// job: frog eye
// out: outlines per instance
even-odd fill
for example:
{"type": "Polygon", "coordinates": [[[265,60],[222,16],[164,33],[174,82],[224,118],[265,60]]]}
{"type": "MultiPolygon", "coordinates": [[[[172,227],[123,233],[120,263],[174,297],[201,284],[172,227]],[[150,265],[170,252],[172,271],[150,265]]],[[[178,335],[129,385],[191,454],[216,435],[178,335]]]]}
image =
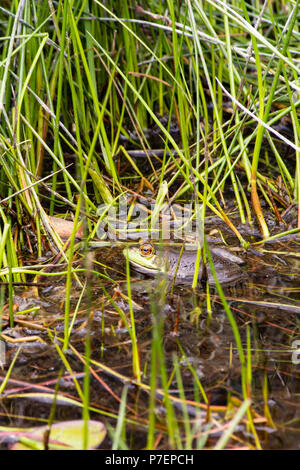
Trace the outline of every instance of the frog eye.
{"type": "Polygon", "coordinates": [[[146,244],[141,245],[139,249],[141,255],[147,257],[154,254],[155,252],[154,247],[149,243],[144,243],[146,244]]]}

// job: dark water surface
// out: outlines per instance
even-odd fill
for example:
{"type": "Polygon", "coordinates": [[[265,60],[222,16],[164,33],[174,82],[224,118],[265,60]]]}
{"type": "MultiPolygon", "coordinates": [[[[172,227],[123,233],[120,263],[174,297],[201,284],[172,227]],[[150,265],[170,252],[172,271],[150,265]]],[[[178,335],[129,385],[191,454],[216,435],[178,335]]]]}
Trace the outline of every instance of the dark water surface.
{"type": "MultiPolygon", "coordinates": [[[[121,309],[129,319],[125,263],[118,248],[106,249],[93,252],[94,259],[108,266],[106,269],[96,262],[93,268],[110,276],[116,283],[91,275],[88,288],[79,307],[70,338],[71,347],[66,354],[67,368],[59,354],[64,333],[64,309],[65,287],[63,280],[40,287],[38,295],[31,289],[25,291],[19,288],[14,299],[16,324],[13,328],[9,328],[7,311],[2,326],[6,347],[6,364],[0,374],[2,382],[8,367],[20,346],[18,356],[0,402],[0,422],[2,426],[25,427],[42,424],[49,419],[55,386],[59,390],[54,421],[80,419],[83,410],[77,405],[78,393],[70,374],[71,369],[82,387],[83,364],[79,356],[84,353],[88,331],[91,339],[91,357],[98,362],[93,365],[95,374],[90,377],[90,405],[99,412],[91,412],[91,417],[115,424],[115,420],[100,413],[117,414],[124,383],[116,373],[132,379],[131,339],[116,308],[121,309]],[[27,314],[16,314],[34,306],[40,309],[27,314]],[[68,397],[74,400],[72,406],[61,398],[68,397]],[[111,373],[102,369],[101,364],[110,369],[111,373]],[[114,305],[106,294],[113,297],[114,305]]],[[[245,271],[248,277],[233,285],[224,287],[224,292],[238,327],[245,353],[247,328],[250,333],[252,374],[251,396],[257,416],[256,428],[262,447],[268,449],[299,448],[300,388],[300,360],[295,349],[300,348],[300,240],[295,237],[288,240],[255,246],[243,254],[246,260],[245,271]]],[[[163,327],[163,348],[168,373],[172,372],[174,354],[178,356],[186,398],[195,401],[195,376],[200,380],[212,406],[226,407],[230,396],[242,401],[240,362],[232,329],[216,289],[211,286],[211,304],[207,304],[207,297],[204,284],[194,291],[190,287],[176,285],[173,292],[167,291],[165,302],[159,304],[159,313],[163,327]]],[[[144,384],[149,383],[153,319],[151,304],[153,293],[159,298],[157,281],[133,272],[131,286],[136,327],[144,384]]],[[[133,385],[128,388],[128,416],[141,423],[128,430],[133,448],[144,448],[147,432],[142,423],[148,412],[148,393],[139,390],[133,385]]],[[[252,446],[254,443],[245,426],[241,424],[236,433],[241,443],[252,446]]],[[[73,285],[71,314],[75,311],[81,290],[73,285]]],[[[157,396],[157,411],[163,423],[164,411],[163,401],[157,396]]],[[[170,386],[170,392],[179,397],[175,377],[170,386]]],[[[196,408],[190,404],[188,409],[191,419],[198,417],[196,408]]],[[[216,414],[219,423],[223,423],[224,413],[216,414]]],[[[167,448],[167,441],[162,437],[160,448],[167,448]]],[[[181,413],[180,404],[176,406],[179,418],[181,413]]],[[[108,437],[103,445],[109,447],[110,442],[108,437]]],[[[216,432],[211,443],[219,436],[216,432]]]]}

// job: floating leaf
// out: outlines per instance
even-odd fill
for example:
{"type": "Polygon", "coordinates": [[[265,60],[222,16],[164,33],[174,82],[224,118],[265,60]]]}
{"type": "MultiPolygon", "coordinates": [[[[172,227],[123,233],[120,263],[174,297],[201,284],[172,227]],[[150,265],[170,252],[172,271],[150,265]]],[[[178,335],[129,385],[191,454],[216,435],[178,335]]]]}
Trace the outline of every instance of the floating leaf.
{"type": "MultiPolygon", "coordinates": [[[[84,424],[84,420],[74,420],[72,421],[67,421],[54,424],[51,427],[51,431],[47,443],[49,449],[76,450],[83,450],[84,424]]],[[[19,441],[11,446],[11,450],[44,450],[45,446],[45,434],[49,428],[47,425],[33,429],[25,430],[26,434],[19,437],[19,441]]],[[[88,423],[88,449],[92,449],[98,447],[104,439],[106,435],[106,429],[104,424],[98,421],[90,420],[88,423]]]]}

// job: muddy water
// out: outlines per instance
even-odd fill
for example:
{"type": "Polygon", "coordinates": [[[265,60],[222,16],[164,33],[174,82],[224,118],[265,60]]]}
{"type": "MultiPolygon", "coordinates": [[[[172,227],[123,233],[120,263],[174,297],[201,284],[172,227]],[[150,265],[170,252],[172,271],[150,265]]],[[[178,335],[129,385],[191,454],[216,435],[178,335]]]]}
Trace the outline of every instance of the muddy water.
{"type": "MultiPolygon", "coordinates": [[[[17,289],[15,299],[15,326],[9,327],[7,309],[2,324],[6,347],[6,364],[0,375],[3,381],[8,367],[20,348],[14,367],[0,402],[0,425],[26,427],[44,423],[49,417],[53,403],[53,392],[56,388],[59,392],[54,415],[56,421],[81,418],[81,409],[78,405],[78,394],[70,370],[82,387],[83,365],[80,357],[85,352],[86,338],[90,337],[92,359],[96,360],[90,380],[91,417],[115,425],[115,419],[106,414],[117,414],[124,383],[116,373],[131,379],[133,375],[130,336],[118,312],[120,308],[129,319],[126,282],[126,268],[119,248],[94,251],[94,272],[88,279],[89,285],[78,308],[70,339],[70,347],[66,355],[68,367],[63,362],[59,353],[64,332],[64,309],[65,287],[64,280],[44,284],[38,291],[17,289]],[[37,309],[26,314],[17,313],[33,307],[37,309]],[[111,279],[100,277],[96,272],[101,273],[111,279]],[[110,372],[104,370],[100,365],[110,368],[110,372]],[[63,398],[73,399],[72,405],[63,398]]],[[[245,254],[247,279],[223,289],[238,327],[245,353],[247,329],[250,333],[252,374],[251,397],[259,419],[256,428],[262,447],[266,449],[299,448],[300,388],[300,366],[296,350],[300,345],[300,280],[300,240],[295,238],[262,245],[255,245],[245,254]]],[[[176,285],[173,292],[167,289],[164,301],[160,299],[162,292],[154,279],[132,272],[131,285],[138,343],[144,383],[149,383],[153,320],[153,301],[158,302],[158,310],[162,328],[162,342],[168,375],[172,373],[174,353],[178,357],[186,398],[195,401],[195,377],[200,381],[212,406],[226,406],[230,396],[242,400],[240,361],[232,328],[216,289],[210,288],[211,302],[207,302],[205,286],[200,286],[195,292],[187,286],[176,285]]],[[[142,421],[148,414],[148,394],[129,385],[127,403],[129,417],[136,420],[137,424],[127,429],[132,448],[142,448],[146,445],[147,432],[142,421]]],[[[238,437],[243,445],[250,446],[255,444],[244,425],[238,428],[238,437]]],[[[72,294],[71,322],[82,292],[75,284],[72,294]]],[[[164,408],[161,399],[157,396],[157,411],[163,424],[164,408]]],[[[169,391],[178,397],[178,385],[174,377],[169,391]]],[[[192,419],[197,415],[197,410],[191,405],[188,410],[192,419]]],[[[161,449],[169,447],[166,438],[162,437],[160,444],[161,449]]],[[[110,448],[109,436],[103,445],[110,448]]],[[[216,417],[223,423],[224,413],[216,417]]],[[[217,434],[211,438],[210,445],[217,439],[217,434]]],[[[181,417],[181,410],[178,406],[177,413],[181,417]]],[[[6,448],[8,443],[4,442],[1,447],[6,448]]]]}

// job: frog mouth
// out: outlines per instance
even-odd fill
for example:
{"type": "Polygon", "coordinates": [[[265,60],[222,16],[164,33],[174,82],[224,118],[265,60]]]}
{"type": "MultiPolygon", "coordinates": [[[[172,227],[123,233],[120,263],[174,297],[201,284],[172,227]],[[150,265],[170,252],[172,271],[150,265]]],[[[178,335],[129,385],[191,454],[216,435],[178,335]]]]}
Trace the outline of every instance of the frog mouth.
{"type": "Polygon", "coordinates": [[[154,274],[158,272],[159,272],[159,267],[153,267],[153,265],[152,264],[148,264],[147,262],[143,260],[143,264],[142,262],[136,262],[131,259],[130,258],[130,263],[132,266],[132,267],[141,272],[147,274],[154,274]]]}

